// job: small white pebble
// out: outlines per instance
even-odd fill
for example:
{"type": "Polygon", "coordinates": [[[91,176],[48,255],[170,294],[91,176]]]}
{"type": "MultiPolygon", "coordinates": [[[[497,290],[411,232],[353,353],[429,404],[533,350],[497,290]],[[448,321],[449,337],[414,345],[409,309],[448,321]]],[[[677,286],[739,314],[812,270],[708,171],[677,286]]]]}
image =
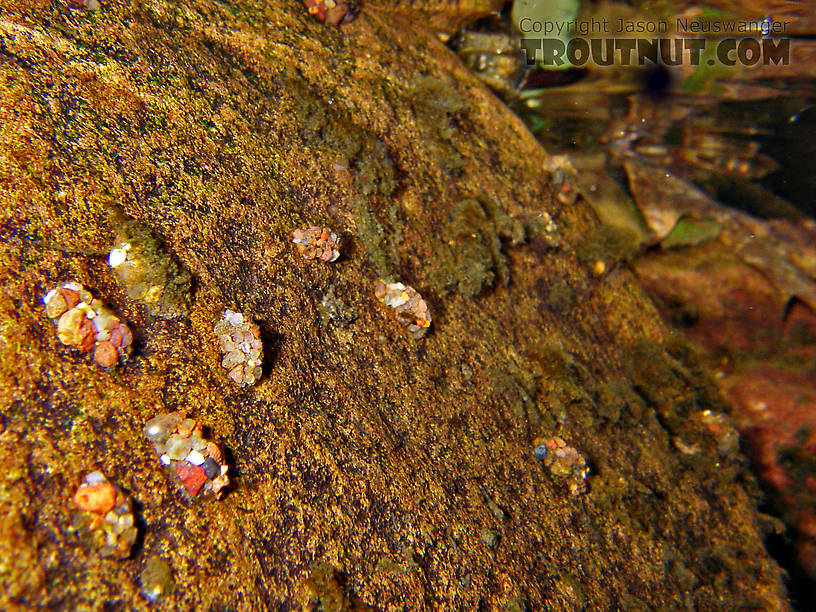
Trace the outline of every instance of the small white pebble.
{"type": "Polygon", "coordinates": [[[91,485],[106,482],[106,477],[99,471],[93,471],[86,475],[84,480],[86,484],[91,485]]]}
{"type": "Polygon", "coordinates": [[[92,319],[96,316],[96,312],[90,305],[85,302],[79,302],[76,307],[77,310],[83,311],[87,319],[92,319]]]}
{"type": "Polygon", "coordinates": [[[225,312],[225,318],[230,325],[235,327],[240,326],[243,321],[243,314],[227,310],[225,312]]]}
{"type": "Polygon", "coordinates": [[[168,455],[164,454],[160,456],[160,459],[161,463],[166,466],[170,464],[171,460],[168,455]]]}
{"type": "Polygon", "coordinates": [[[199,452],[193,449],[188,455],[185,460],[190,463],[194,465],[199,466],[204,463],[205,457],[199,452]]]}
{"type": "Polygon", "coordinates": [[[117,268],[125,262],[127,258],[127,252],[121,248],[111,250],[109,255],[108,260],[109,265],[113,268],[117,268]]]}
{"type": "Polygon", "coordinates": [[[161,424],[153,424],[145,428],[145,433],[149,438],[153,439],[159,436],[160,434],[164,433],[165,429],[161,424]]]}

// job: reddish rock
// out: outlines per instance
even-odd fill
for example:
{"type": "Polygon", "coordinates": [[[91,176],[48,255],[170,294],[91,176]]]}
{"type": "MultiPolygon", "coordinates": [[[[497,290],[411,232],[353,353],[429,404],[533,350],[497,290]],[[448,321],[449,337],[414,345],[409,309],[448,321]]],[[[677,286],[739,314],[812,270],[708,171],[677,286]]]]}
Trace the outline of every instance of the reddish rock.
{"type": "Polygon", "coordinates": [[[789,371],[767,366],[738,371],[723,378],[720,382],[725,393],[734,406],[734,415],[743,438],[746,452],[752,460],[753,468],[769,495],[769,500],[781,517],[796,529],[794,538],[798,559],[804,570],[816,578],[816,507],[812,488],[814,480],[808,469],[816,447],[816,375],[789,371]]]}
{"type": "Polygon", "coordinates": [[[705,352],[717,350],[722,347],[744,351],[760,351],[775,348],[783,329],[785,299],[763,274],[720,247],[699,247],[693,253],[670,251],[643,258],[634,263],[637,273],[643,285],[654,298],[662,314],[671,321],[705,352]]]}
{"type": "Polygon", "coordinates": [[[77,345],[80,351],[84,353],[90,351],[94,348],[96,335],[96,330],[91,320],[86,317],[83,317],[80,322],[78,332],[78,338],[79,340],[77,345]]]}
{"type": "Polygon", "coordinates": [[[73,308],[79,303],[80,299],[78,292],[74,290],[61,287],[57,289],[58,293],[62,296],[65,302],[67,311],[73,308]]]}
{"type": "Polygon", "coordinates": [[[206,473],[199,467],[191,464],[185,461],[180,461],[176,467],[176,472],[186,491],[192,496],[196,496],[203,485],[207,480],[206,473]]]}

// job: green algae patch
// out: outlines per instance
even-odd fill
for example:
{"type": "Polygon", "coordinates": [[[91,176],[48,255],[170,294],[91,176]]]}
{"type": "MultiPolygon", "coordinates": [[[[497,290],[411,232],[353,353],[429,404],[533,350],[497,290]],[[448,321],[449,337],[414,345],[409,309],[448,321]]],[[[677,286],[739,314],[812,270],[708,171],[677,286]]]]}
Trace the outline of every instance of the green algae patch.
{"type": "Polygon", "coordinates": [[[429,271],[429,280],[439,291],[454,291],[472,298],[497,284],[508,285],[510,278],[506,257],[502,251],[503,244],[518,245],[525,240],[525,228],[521,222],[507,214],[491,199],[467,199],[454,204],[450,212],[448,222],[442,232],[444,244],[440,245],[429,271]]]}
{"type": "Polygon", "coordinates": [[[579,259],[588,264],[598,261],[623,262],[631,260],[639,250],[641,241],[637,233],[628,229],[605,225],[599,225],[594,228],[575,246],[579,259]]]}
{"type": "Polygon", "coordinates": [[[382,278],[392,279],[396,277],[399,269],[398,249],[401,238],[401,223],[398,217],[398,202],[392,195],[397,187],[395,168],[386,145],[372,133],[364,131],[346,117],[336,122],[326,122],[326,117],[317,110],[321,123],[314,126],[316,137],[322,138],[323,145],[332,150],[331,157],[335,159],[334,168],[349,184],[350,192],[347,197],[347,204],[356,233],[363,245],[371,267],[382,278]]]}
{"type": "Polygon", "coordinates": [[[706,241],[715,239],[719,234],[722,228],[721,224],[716,219],[696,219],[688,217],[681,217],[665,238],[662,239],[661,244],[664,248],[668,248],[695,245],[706,241]]]}
{"type": "Polygon", "coordinates": [[[466,111],[467,103],[461,94],[438,77],[424,76],[413,82],[410,96],[414,112],[421,120],[423,144],[435,153],[440,168],[445,175],[457,175],[465,163],[465,159],[457,149],[457,141],[461,128],[456,127],[467,115],[466,111]]]}
{"type": "Polygon", "coordinates": [[[370,264],[373,269],[380,278],[391,280],[397,277],[399,268],[398,246],[399,242],[399,229],[396,206],[392,203],[384,205],[384,210],[377,210],[372,205],[374,200],[368,200],[363,197],[355,197],[348,202],[354,217],[356,230],[363,245],[370,264]]]}
{"type": "Polygon", "coordinates": [[[128,297],[145,306],[149,314],[162,318],[172,318],[187,315],[192,295],[192,280],[190,274],[179,265],[167,251],[162,241],[152,232],[134,220],[128,219],[122,215],[114,213],[112,217],[112,223],[117,229],[116,241],[108,256],[108,261],[117,279],[123,286],[128,297]]]}

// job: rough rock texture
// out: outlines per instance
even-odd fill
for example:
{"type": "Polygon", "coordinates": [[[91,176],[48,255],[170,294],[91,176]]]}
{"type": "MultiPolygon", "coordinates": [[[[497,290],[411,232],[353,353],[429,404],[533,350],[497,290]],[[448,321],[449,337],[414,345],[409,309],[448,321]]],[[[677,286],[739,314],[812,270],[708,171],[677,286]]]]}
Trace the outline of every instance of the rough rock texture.
{"type": "Polygon", "coordinates": [[[342,608],[635,609],[784,609],[780,572],[762,546],[764,522],[755,510],[755,487],[726,427],[700,415],[725,406],[684,345],[670,339],[653,307],[624,268],[597,276],[572,250],[594,223],[586,206],[554,200],[541,149],[522,124],[473,78],[406,6],[368,4],[355,22],[338,31],[314,21],[299,2],[103,2],[100,11],[72,9],[62,2],[0,2],[0,403],[0,606],[146,608],[138,576],[159,555],[171,564],[175,586],[163,605],[183,609],[262,609],[266,606],[342,608]],[[197,282],[189,318],[160,320],[127,298],[104,261],[121,211],[153,230],[197,282]],[[188,505],[165,475],[140,427],[158,412],[183,409],[203,422],[229,450],[236,485],[223,502],[188,505]],[[95,289],[138,332],[133,358],[120,370],[101,371],[60,345],[39,301],[47,289],[69,277],[95,289]],[[102,469],[133,496],[146,533],[130,561],[115,562],[82,548],[71,526],[71,495],[86,470],[102,469]],[[265,376],[254,389],[237,390],[223,374],[211,325],[225,306],[246,313],[261,325],[267,358],[265,376]],[[411,283],[435,313],[433,331],[417,344],[377,304],[372,287],[378,277],[411,283]],[[589,457],[588,494],[573,496],[533,457],[533,440],[557,435],[589,457]],[[288,244],[293,227],[329,224],[344,237],[344,259],[332,266],[306,266],[288,244]],[[556,237],[536,220],[546,210],[558,228],[556,237]]]}
{"type": "MultiPolygon", "coordinates": [[[[695,248],[650,253],[634,262],[634,267],[645,288],[653,295],[660,309],[678,332],[687,335],[705,364],[713,370],[723,395],[731,402],[735,424],[743,437],[743,448],[752,462],[752,469],[768,494],[766,504],[769,511],[782,518],[789,527],[785,536],[792,540],[793,554],[798,565],[791,563],[800,609],[812,609],[816,604],[816,431],[816,312],[804,301],[790,296],[762,269],[742,261],[726,246],[715,242],[695,248]]],[[[806,253],[808,244],[800,245],[791,240],[791,253],[806,253]]]]}

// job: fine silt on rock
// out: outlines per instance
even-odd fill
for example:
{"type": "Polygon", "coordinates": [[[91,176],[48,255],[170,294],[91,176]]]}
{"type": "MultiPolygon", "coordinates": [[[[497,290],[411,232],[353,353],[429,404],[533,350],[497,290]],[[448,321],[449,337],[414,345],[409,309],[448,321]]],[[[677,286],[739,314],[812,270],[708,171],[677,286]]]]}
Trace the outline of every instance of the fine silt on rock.
{"type": "Polygon", "coordinates": [[[393,609],[784,609],[780,571],[762,546],[766,524],[756,510],[756,487],[735,444],[721,444],[727,408],[687,347],[672,339],[625,267],[598,274],[574,249],[596,224],[583,200],[564,197],[570,182],[553,181],[547,156],[527,130],[439,40],[438,34],[485,5],[370,3],[340,29],[318,21],[299,2],[51,2],[0,2],[0,388],[0,607],[145,609],[155,600],[170,609],[362,608],[393,609]],[[210,427],[230,473],[229,493],[218,503],[201,503],[167,478],[142,427],[158,413],[184,412],[210,427]],[[70,279],[92,289],[134,333],[130,359],[114,368],[97,368],[60,343],[40,296],[70,279]],[[135,220],[191,280],[180,316],[165,317],[129,294],[107,262],[125,219],[135,220]],[[138,508],[141,535],[127,559],[103,558],[76,540],[71,497],[84,474],[98,470],[117,483],[138,508]],[[213,326],[229,307],[257,324],[265,358],[257,385],[238,386],[226,376],[213,326]],[[378,279],[414,287],[433,315],[433,330],[418,343],[375,298],[378,279]],[[538,439],[566,439],[587,462],[580,494],[574,496],[533,453],[538,439]],[[293,229],[315,225],[343,235],[343,256],[329,266],[305,261],[291,246],[293,229]],[[715,432],[698,416],[705,411],[723,421],[715,432]]]}

